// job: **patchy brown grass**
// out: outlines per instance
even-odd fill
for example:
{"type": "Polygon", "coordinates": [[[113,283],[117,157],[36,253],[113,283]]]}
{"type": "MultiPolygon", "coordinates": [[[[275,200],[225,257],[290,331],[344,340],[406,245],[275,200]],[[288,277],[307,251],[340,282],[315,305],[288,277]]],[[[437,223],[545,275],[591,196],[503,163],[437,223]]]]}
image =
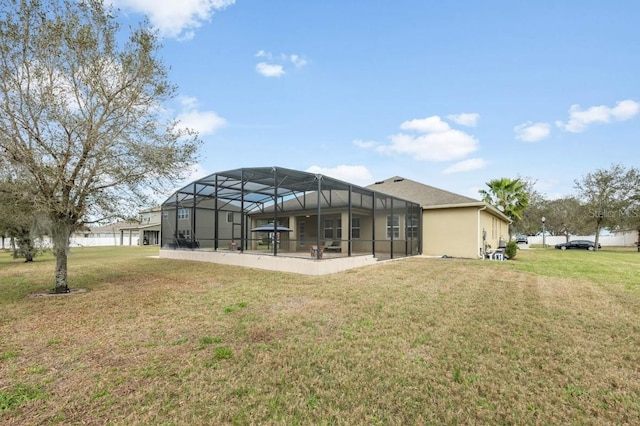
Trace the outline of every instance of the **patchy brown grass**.
{"type": "Polygon", "coordinates": [[[315,277],[150,258],[153,248],[75,249],[70,264],[71,285],[88,289],[86,293],[54,298],[32,298],[27,294],[48,288],[54,272],[51,258],[41,258],[31,265],[11,260],[6,254],[0,260],[0,423],[7,424],[378,424],[484,423],[515,424],[636,424],[640,422],[640,290],[633,285],[640,259],[621,252],[551,254],[547,251],[523,251],[513,263],[451,259],[408,259],[322,277],[315,277]],[[599,271],[609,265],[599,255],[624,257],[624,261],[610,263],[617,269],[626,264],[627,271],[599,271]],[[564,273],[570,263],[597,265],[583,273],[564,273]]]}

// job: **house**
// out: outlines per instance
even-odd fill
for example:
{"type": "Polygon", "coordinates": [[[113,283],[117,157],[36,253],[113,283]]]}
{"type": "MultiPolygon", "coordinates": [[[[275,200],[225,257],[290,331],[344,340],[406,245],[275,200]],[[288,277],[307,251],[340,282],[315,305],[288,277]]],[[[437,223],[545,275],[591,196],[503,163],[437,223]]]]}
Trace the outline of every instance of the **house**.
{"type": "Polygon", "coordinates": [[[487,248],[497,248],[501,239],[507,240],[510,220],[506,215],[487,203],[401,177],[396,176],[367,186],[371,189],[418,203],[422,211],[422,254],[427,255],[434,255],[438,256],[447,255],[455,257],[474,258],[482,257],[487,248]]]}
{"type": "Polygon", "coordinates": [[[110,224],[88,228],[82,232],[72,236],[72,245],[87,246],[124,245],[128,246],[135,245],[158,245],[160,240],[161,210],[160,206],[156,206],[139,212],[139,221],[118,221],[110,224]]]}
{"type": "Polygon", "coordinates": [[[276,167],[260,167],[229,170],[205,176],[179,189],[162,204],[160,257],[200,260],[312,274],[332,273],[384,259],[412,256],[420,253],[420,208],[418,204],[322,175],[276,167]],[[273,224],[275,232],[265,232],[263,225],[273,224]],[[331,261],[311,264],[310,260],[327,260],[329,256],[331,261]],[[254,256],[228,256],[229,252],[254,256]],[[322,256],[325,247],[331,247],[326,256],[322,256]],[[286,265],[278,257],[288,259],[286,265]],[[318,267],[322,263],[328,267],[318,267]]]}
{"type": "Polygon", "coordinates": [[[140,217],[140,223],[138,227],[138,241],[145,245],[159,245],[160,241],[161,218],[162,212],[160,205],[144,210],[139,213],[140,217]]]}
{"type": "Polygon", "coordinates": [[[71,239],[71,244],[81,246],[90,246],[139,245],[138,232],[139,225],[137,222],[123,221],[109,224],[95,227],[91,227],[81,235],[74,235],[71,239]]]}

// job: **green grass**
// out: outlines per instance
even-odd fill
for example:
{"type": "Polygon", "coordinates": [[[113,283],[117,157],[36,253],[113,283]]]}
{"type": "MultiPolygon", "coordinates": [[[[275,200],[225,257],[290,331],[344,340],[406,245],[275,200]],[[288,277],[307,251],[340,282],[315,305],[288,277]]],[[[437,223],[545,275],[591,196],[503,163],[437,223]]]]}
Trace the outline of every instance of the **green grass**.
{"type": "Polygon", "coordinates": [[[514,261],[412,258],[321,277],[312,277],[210,264],[152,258],[154,247],[75,248],[70,255],[70,287],[88,289],[86,293],[46,298],[28,297],[31,293],[52,288],[54,261],[45,256],[28,265],[3,254],[0,258],[0,421],[4,424],[584,424],[636,424],[640,422],[640,252],[618,249],[597,251],[521,250],[514,261]]]}
{"type": "Polygon", "coordinates": [[[515,261],[509,264],[518,270],[530,272],[547,277],[586,279],[594,283],[602,284],[606,287],[610,284],[617,288],[621,287],[631,291],[640,288],[640,253],[634,248],[605,248],[597,252],[592,252],[584,250],[570,250],[564,251],[551,248],[544,249],[540,248],[533,250],[520,250],[515,261]]]}

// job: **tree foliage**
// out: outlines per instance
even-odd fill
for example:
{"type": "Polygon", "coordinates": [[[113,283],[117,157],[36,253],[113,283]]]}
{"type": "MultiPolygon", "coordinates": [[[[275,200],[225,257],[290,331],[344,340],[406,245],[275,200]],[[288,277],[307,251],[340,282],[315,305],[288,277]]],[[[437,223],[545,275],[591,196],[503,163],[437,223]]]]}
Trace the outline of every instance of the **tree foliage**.
{"type": "Polygon", "coordinates": [[[162,104],[174,97],[176,89],[168,80],[165,66],[158,58],[159,36],[145,23],[131,30],[123,42],[113,11],[104,7],[101,0],[72,0],[50,1],[28,0],[0,0],[0,150],[14,169],[29,177],[31,197],[38,210],[44,213],[51,222],[50,234],[56,259],[55,284],[57,291],[67,291],[67,253],[71,233],[91,220],[115,217],[132,212],[145,203],[154,190],[160,190],[178,177],[194,161],[198,146],[197,136],[168,116],[162,104]]]}
{"type": "MultiPolygon", "coordinates": [[[[496,207],[514,222],[514,223],[523,219],[523,214],[529,204],[529,193],[527,190],[527,184],[519,178],[513,179],[507,178],[493,179],[486,184],[489,190],[480,190],[479,193],[484,201],[496,207]]],[[[510,227],[510,236],[513,227],[510,227]]]]}
{"type": "Polygon", "coordinates": [[[586,207],[576,198],[572,196],[567,196],[561,198],[545,202],[543,210],[546,220],[545,229],[553,235],[563,235],[568,242],[571,235],[589,234],[591,231],[588,224],[586,207]]]}
{"type": "Polygon", "coordinates": [[[615,229],[620,227],[629,217],[638,197],[638,189],[640,185],[640,172],[633,167],[627,168],[619,164],[614,164],[608,169],[599,169],[584,176],[580,179],[575,181],[575,187],[581,200],[586,207],[586,220],[595,232],[595,245],[597,249],[600,232],[604,228],[615,229]]]}
{"type": "Polygon", "coordinates": [[[545,215],[544,210],[547,201],[544,196],[535,189],[536,181],[528,178],[522,179],[525,184],[525,190],[528,194],[529,201],[527,207],[522,213],[522,219],[513,223],[512,226],[512,232],[514,233],[526,235],[534,235],[540,232],[541,228],[541,218],[545,215]]]}
{"type": "Polygon", "coordinates": [[[11,238],[13,243],[12,247],[14,258],[23,257],[28,262],[32,261],[36,254],[36,250],[33,237],[37,230],[36,224],[37,216],[36,210],[30,199],[29,190],[29,185],[18,176],[12,175],[7,166],[6,158],[0,159],[0,236],[11,238]]]}

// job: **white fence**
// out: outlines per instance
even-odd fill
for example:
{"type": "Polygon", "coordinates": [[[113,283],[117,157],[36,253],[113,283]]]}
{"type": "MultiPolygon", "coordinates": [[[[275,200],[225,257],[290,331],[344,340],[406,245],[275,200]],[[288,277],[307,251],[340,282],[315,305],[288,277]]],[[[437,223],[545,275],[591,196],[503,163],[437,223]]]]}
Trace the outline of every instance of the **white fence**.
{"type": "MultiPolygon", "coordinates": [[[[119,235],[115,235],[106,237],[72,237],[70,240],[70,246],[73,247],[108,246],[135,246],[139,244],[139,237],[137,234],[129,236],[129,234],[125,234],[122,238],[119,235]]],[[[51,240],[47,237],[36,240],[36,247],[51,248],[51,240]]],[[[9,245],[8,239],[5,239],[5,248],[9,245]]]]}
{"type": "MultiPolygon", "coordinates": [[[[603,246],[634,246],[637,241],[637,235],[634,237],[626,234],[624,235],[605,235],[599,237],[599,243],[603,246]]],[[[545,242],[547,246],[553,246],[559,243],[563,243],[567,241],[566,236],[545,236],[545,242]]],[[[543,236],[528,236],[528,243],[542,245],[543,243],[543,236]]],[[[568,240],[586,240],[595,241],[595,235],[588,236],[570,236],[568,240]]]]}

